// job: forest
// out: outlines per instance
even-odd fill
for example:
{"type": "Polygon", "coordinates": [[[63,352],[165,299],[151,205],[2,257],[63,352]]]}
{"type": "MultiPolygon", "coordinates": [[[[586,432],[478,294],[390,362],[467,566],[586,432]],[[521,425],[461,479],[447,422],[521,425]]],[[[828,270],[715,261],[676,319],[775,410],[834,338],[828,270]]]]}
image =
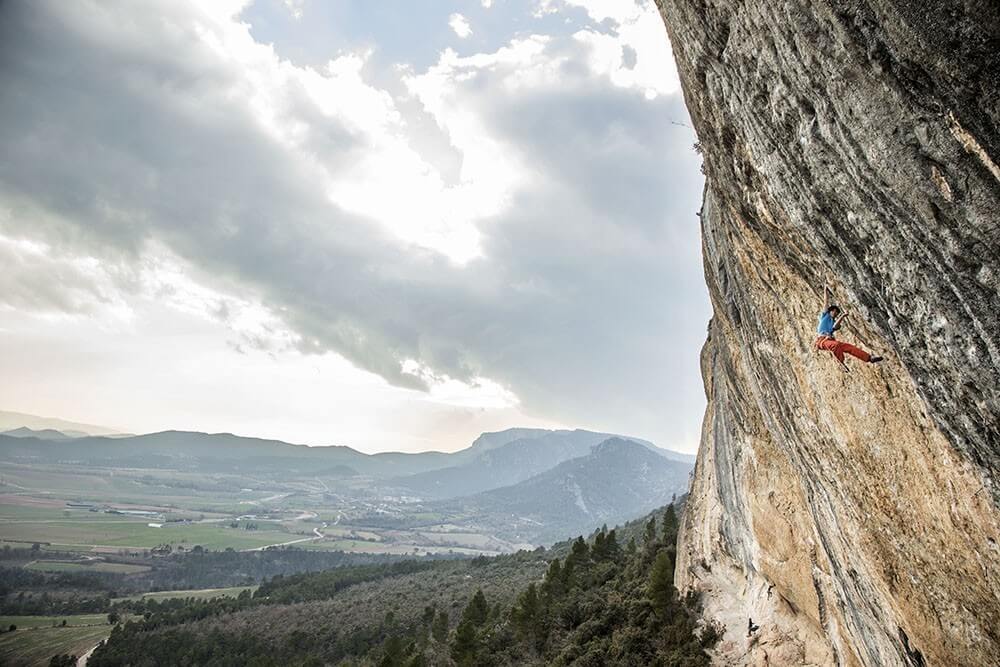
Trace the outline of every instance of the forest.
{"type": "Polygon", "coordinates": [[[672,584],[678,522],[673,504],[639,521],[541,549],[497,557],[455,561],[413,561],[339,568],[332,571],[273,577],[252,593],[247,591],[234,598],[148,602],[127,608],[133,619],[115,626],[108,641],[95,651],[88,664],[93,667],[181,664],[216,665],[365,665],[419,667],[423,665],[654,665],[692,667],[709,664],[707,652],[719,638],[715,628],[696,624],[697,599],[680,597],[672,584]]]}
{"type": "MultiPolygon", "coordinates": [[[[117,598],[150,592],[254,585],[263,581],[301,573],[331,570],[342,567],[403,562],[403,557],[394,555],[350,553],[335,551],[313,551],[291,548],[275,548],[252,552],[202,550],[156,557],[130,556],[108,556],[105,561],[146,570],[127,573],[86,571],[82,568],[61,572],[51,572],[44,569],[47,563],[60,564],[79,554],[23,548],[12,548],[8,545],[0,550],[0,615],[72,614],[110,611],[117,598]],[[24,568],[25,562],[41,566],[41,570],[24,568]]],[[[428,561],[447,558],[429,555],[422,558],[428,561]]]]}

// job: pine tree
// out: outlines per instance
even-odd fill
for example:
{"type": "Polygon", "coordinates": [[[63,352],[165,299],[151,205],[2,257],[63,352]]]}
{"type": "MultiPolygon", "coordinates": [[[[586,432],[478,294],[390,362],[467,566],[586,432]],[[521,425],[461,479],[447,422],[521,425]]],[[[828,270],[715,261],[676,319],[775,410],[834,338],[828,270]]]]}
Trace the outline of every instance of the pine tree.
{"type": "Polygon", "coordinates": [[[657,555],[652,568],[648,589],[648,593],[655,611],[662,618],[669,608],[673,595],[673,562],[667,550],[661,550],[657,555]]]}
{"type": "Polygon", "coordinates": [[[564,589],[564,576],[560,562],[558,558],[551,560],[542,585],[542,593],[545,598],[550,599],[559,597],[564,589]]]}
{"type": "Polygon", "coordinates": [[[469,620],[463,620],[456,629],[455,636],[452,642],[451,649],[451,654],[454,661],[463,667],[470,666],[475,664],[479,646],[478,638],[475,626],[469,620]]]}
{"type": "Polygon", "coordinates": [[[463,622],[469,621],[475,627],[483,625],[487,620],[489,616],[490,610],[488,603],[481,589],[480,588],[473,596],[463,613],[463,622]]]}
{"type": "Polygon", "coordinates": [[[667,506],[664,512],[663,527],[663,536],[665,544],[672,545],[676,543],[678,527],[678,520],[673,504],[667,506]]]}
{"type": "Polygon", "coordinates": [[[606,539],[604,530],[603,529],[596,534],[593,545],[591,549],[591,556],[595,562],[599,562],[605,560],[607,556],[606,544],[605,543],[606,539]]]}
{"type": "Polygon", "coordinates": [[[569,591],[575,585],[575,570],[576,572],[575,562],[571,555],[566,558],[565,563],[562,569],[563,592],[569,591]]]}
{"type": "Polygon", "coordinates": [[[656,540],[656,520],[654,516],[651,516],[645,527],[644,536],[644,545],[649,550],[656,540]]]}
{"type": "Polygon", "coordinates": [[[403,656],[403,642],[398,636],[391,636],[385,643],[383,657],[379,663],[379,667],[395,667],[402,664],[403,656]]]}
{"type": "Polygon", "coordinates": [[[620,555],[620,548],[617,542],[616,532],[613,528],[607,535],[604,545],[605,549],[606,558],[612,560],[617,560],[620,555]]]}
{"type": "Polygon", "coordinates": [[[574,542],[571,549],[571,553],[567,560],[571,558],[578,563],[585,563],[589,557],[589,546],[582,536],[579,536],[574,542]]]}
{"type": "Polygon", "coordinates": [[[448,614],[443,610],[438,612],[438,613],[434,620],[432,627],[432,635],[437,642],[442,643],[447,640],[449,629],[449,621],[448,614]]]}
{"type": "Polygon", "coordinates": [[[530,635],[535,627],[539,617],[540,607],[539,600],[535,583],[530,583],[525,591],[520,595],[516,604],[512,612],[512,618],[519,633],[524,636],[530,635]]]}

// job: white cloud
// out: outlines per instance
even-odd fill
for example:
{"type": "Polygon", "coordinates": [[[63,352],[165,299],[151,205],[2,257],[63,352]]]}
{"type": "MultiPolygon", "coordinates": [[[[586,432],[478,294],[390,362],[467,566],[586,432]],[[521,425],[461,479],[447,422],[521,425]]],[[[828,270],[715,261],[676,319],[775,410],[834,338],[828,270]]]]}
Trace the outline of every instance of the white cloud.
{"type": "MultiPolygon", "coordinates": [[[[701,398],[696,351],[704,332],[705,300],[686,287],[700,275],[695,214],[701,188],[690,134],[669,125],[670,116],[684,113],[681,99],[645,75],[627,75],[647,58],[638,37],[634,67],[612,55],[604,36],[521,36],[495,52],[463,56],[445,50],[431,68],[401,68],[402,85],[387,82],[368,46],[342,50],[322,67],[297,66],[257,40],[237,15],[245,2],[76,4],[42,0],[12,6],[0,31],[5,56],[0,101],[0,203],[17,213],[0,219],[0,234],[30,245],[6,250],[17,270],[15,312],[30,321],[33,306],[81,311],[80,303],[123,303],[132,313],[133,329],[163,345],[162,322],[207,374],[225,369],[226,350],[210,353],[206,340],[234,342],[248,360],[232,380],[212,376],[202,413],[202,425],[226,417],[259,427],[261,414],[282,410],[281,389],[268,389],[267,373],[347,401],[357,382],[380,388],[355,394],[403,413],[402,405],[424,403],[390,428],[416,427],[424,408],[451,424],[459,409],[652,435],[690,423],[690,432],[661,444],[694,444],[701,398]],[[447,174],[417,148],[413,133],[435,122],[459,161],[447,174]],[[261,360],[257,349],[287,363],[287,377],[261,360]],[[305,382],[313,360],[324,369],[325,385],[305,382]],[[271,394],[269,399],[248,399],[249,386],[271,394]],[[224,397],[226,382],[248,407],[224,397]],[[200,333],[189,337],[177,330],[181,322],[200,333]]],[[[146,374],[170,374],[172,358],[142,360],[146,374]]],[[[137,374],[119,357],[120,380],[115,399],[137,374]]],[[[321,412],[323,403],[296,390],[295,401],[321,412]]],[[[343,412],[336,413],[346,435],[362,427],[343,412]]],[[[309,421],[290,406],[283,424],[309,421]]],[[[81,328],[82,341],[115,355],[81,328]]],[[[8,358],[3,374],[28,372],[8,358]]],[[[189,363],[184,378],[197,376],[198,364],[189,363]]],[[[369,426],[378,423],[378,410],[368,409],[369,426]]],[[[136,413],[154,414],[149,403],[136,413]]]]}
{"type": "Polygon", "coordinates": [[[449,25],[458,37],[464,39],[468,38],[473,33],[468,19],[459,13],[452,13],[449,18],[449,25]]]}
{"type": "MultiPolygon", "coordinates": [[[[592,20],[598,23],[609,21],[615,26],[612,32],[590,29],[577,32],[575,38],[591,46],[591,66],[595,71],[607,74],[616,85],[641,89],[650,98],[679,91],[680,85],[664,24],[653,1],[617,0],[562,0],[565,5],[583,8],[592,20]],[[634,53],[634,64],[624,54],[628,48],[634,53]]],[[[544,0],[543,7],[550,4],[555,0],[544,0]]]]}
{"type": "Polygon", "coordinates": [[[121,292],[121,284],[128,281],[130,273],[127,267],[106,265],[96,258],[61,252],[44,242],[0,235],[0,300],[0,311],[30,310],[52,316],[75,315],[89,315],[123,321],[130,319],[131,311],[121,292]]]}
{"type": "Polygon", "coordinates": [[[304,14],[304,10],[305,0],[283,0],[284,5],[295,19],[297,20],[302,18],[304,14]]]}
{"type": "Polygon", "coordinates": [[[481,3],[482,7],[487,9],[491,8],[493,4],[493,0],[481,0],[481,3]]]}

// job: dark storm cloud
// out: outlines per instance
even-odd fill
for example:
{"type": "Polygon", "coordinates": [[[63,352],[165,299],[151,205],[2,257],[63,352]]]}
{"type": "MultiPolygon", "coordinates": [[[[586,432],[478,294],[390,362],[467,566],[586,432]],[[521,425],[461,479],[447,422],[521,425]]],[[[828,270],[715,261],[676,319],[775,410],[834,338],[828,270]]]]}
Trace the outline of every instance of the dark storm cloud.
{"type": "MultiPolygon", "coordinates": [[[[398,385],[420,387],[423,381],[400,370],[401,360],[417,359],[438,373],[465,380],[481,375],[506,383],[533,412],[564,420],[659,436],[697,424],[701,398],[696,359],[707,315],[701,280],[695,213],[701,186],[690,131],[669,122],[687,118],[679,94],[647,100],[640,92],[619,87],[587,70],[585,46],[569,38],[553,40],[546,48],[568,59],[560,86],[509,90],[498,84],[507,73],[501,64],[462,84],[463,100],[478,111],[491,133],[539,177],[515,192],[505,211],[482,223],[483,255],[460,267],[437,253],[400,242],[380,228],[331,204],[317,171],[261,129],[259,120],[231,93],[240,84],[231,64],[191,31],[189,14],[174,4],[158,5],[156,13],[138,4],[52,2],[0,3],[0,144],[0,199],[11,214],[0,220],[0,234],[43,240],[62,252],[78,252],[116,263],[139,260],[146,243],[155,240],[193,265],[201,280],[250,293],[266,302],[300,337],[305,351],[333,350],[398,385]]],[[[319,112],[310,98],[286,93],[283,121],[300,123],[311,151],[329,173],[347,169],[365,145],[351,128],[319,112]]],[[[35,294],[51,307],[63,281],[36,273],[16,295],[19,308],[35,294]]]]}

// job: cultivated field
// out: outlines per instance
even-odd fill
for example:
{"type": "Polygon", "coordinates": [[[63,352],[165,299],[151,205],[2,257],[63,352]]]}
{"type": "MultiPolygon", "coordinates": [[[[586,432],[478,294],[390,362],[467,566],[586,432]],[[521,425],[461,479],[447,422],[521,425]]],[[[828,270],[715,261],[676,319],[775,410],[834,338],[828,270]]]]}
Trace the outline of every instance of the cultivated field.
{"type": "Polygon", "coordinates": [[[148,571],[152,569],[147,566],[122,563],[115,563],[99,561],[75,561],[41,560],[26,564],[26,569],[44,572],[94,572],[128,574],[133,574],[148,571]]]}
{"type": "Polygon", "coordinates": [[[241,586],[237,587],[202,589],[167,591],[154,592],[121,598],[115,598],[113,602],[148,600],[185,599],[189,598],[203,600],[225,597],[236,597],[244,591],[254,592],[258,586],[241,586]]]}
{"type": "MultiPolygon", "coordinates": [[[[35,545],[42,551],[77,552],[83,554],[138,554],[160,548],[252,551],[274,546],[399,555],[437,553],[494,554],[522,547],[470,530],[444,530],[449,517],[411,507],[390,498],[372,497],[362,482],[315,478],[271,480],[227,474],[206,474],[158,469],[114,469],[17,463],[5,466],[0,481],[0,543],[22,547],[35,545]],[[405,517],[405,528],[385,517],[405,517]]],[[[49,571],[113,571],[113,564],[60,563],[50,561],[28,565],[33,569],[49,571]]]]}
{"type": "Polygon", "coordinates": [[[80,656],[110,635],[112,628],[107,622],[106,616],[82,615],[61,617],[0,617],[4,619],[18,619],[5,622],[7,627],[14,622],[18,627],[17,631],[0,633],[0,664],[10,667],[45,667],[53,655],[64,654],[80,656]],[[59,624],[63,619],[67,620],[67,626],[52,627],[51,621],[56,620],[59,624]],[[29,627],[31,623],[39,624],[29,627]]]}

